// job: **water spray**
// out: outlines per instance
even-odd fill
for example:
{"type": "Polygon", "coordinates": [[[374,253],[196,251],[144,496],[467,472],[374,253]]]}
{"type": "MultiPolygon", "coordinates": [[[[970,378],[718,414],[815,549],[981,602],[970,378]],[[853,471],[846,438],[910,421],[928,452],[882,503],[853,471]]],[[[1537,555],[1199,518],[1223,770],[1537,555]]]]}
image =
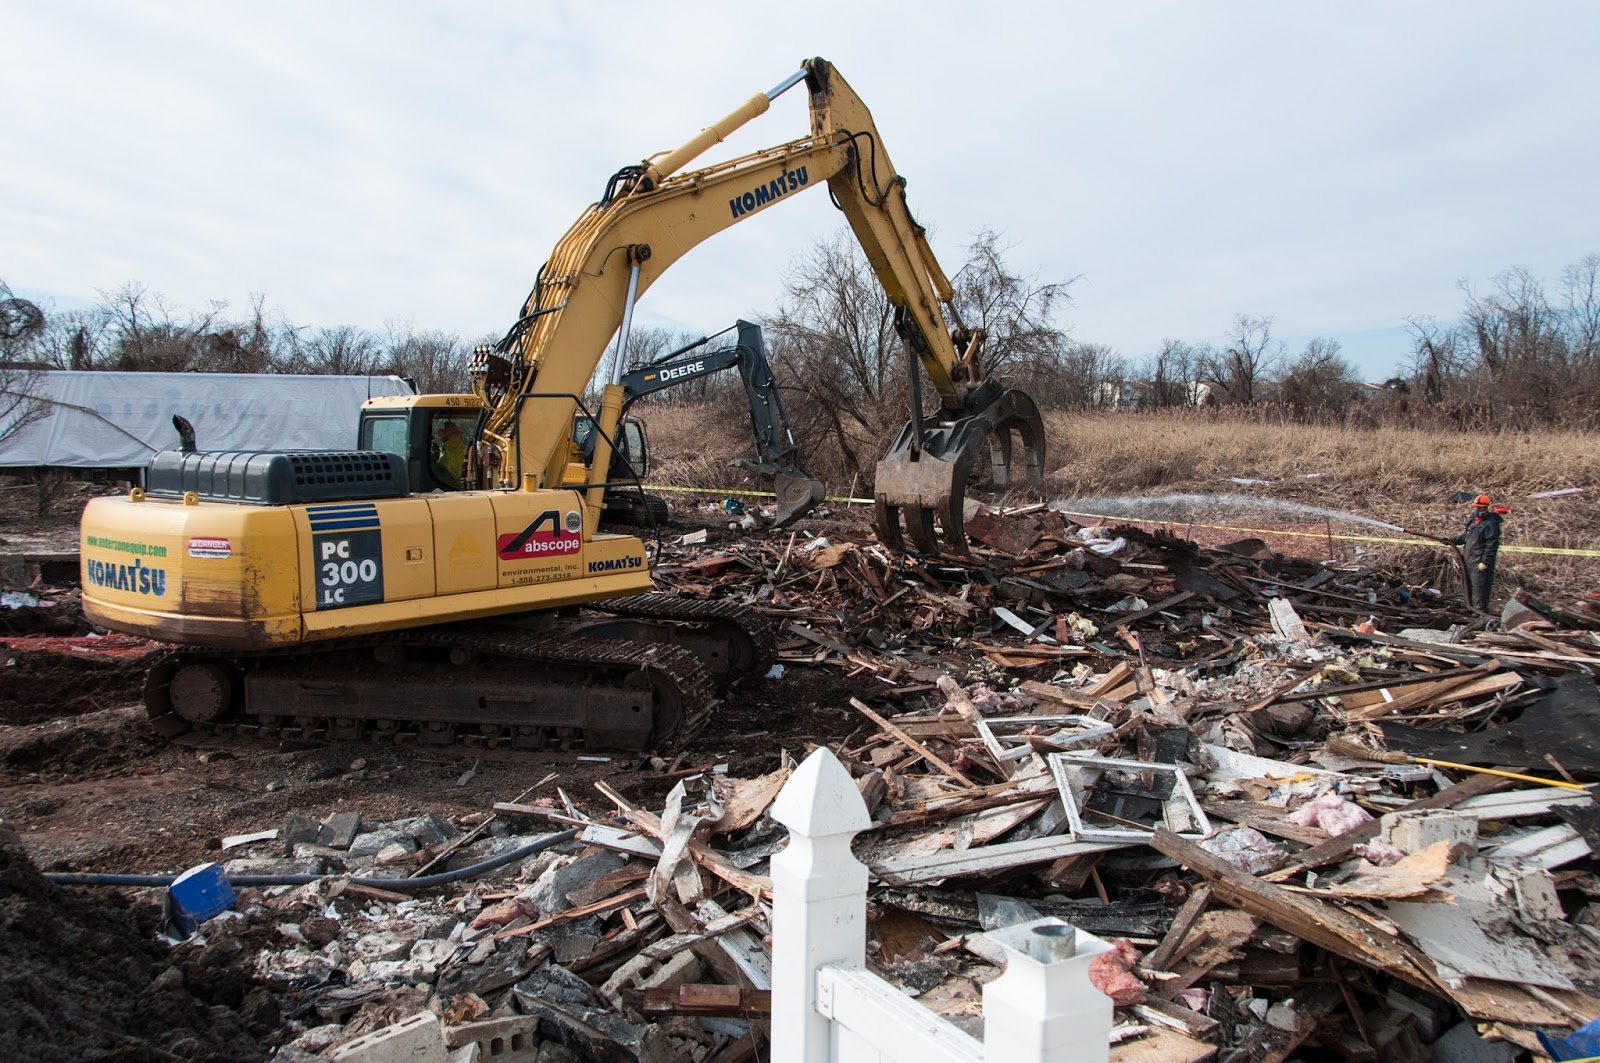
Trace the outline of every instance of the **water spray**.
{"type": "Polygon", "coordinates": [[[1405,531],[1398,525],[1350,512],[1269,498],[1231,493],[1207,494],[1127,495],[1085,499],[1063,500],[1052,504],[1052,508],[1068,511],[1070,506],[1091,507],[1112,516],[1126,516],[1131,519],[1161,508],[1216,506],[1239,510],[1259,509],[1308,515],[1327,520],[1347,521],[1397,532],[1405,531]]]}

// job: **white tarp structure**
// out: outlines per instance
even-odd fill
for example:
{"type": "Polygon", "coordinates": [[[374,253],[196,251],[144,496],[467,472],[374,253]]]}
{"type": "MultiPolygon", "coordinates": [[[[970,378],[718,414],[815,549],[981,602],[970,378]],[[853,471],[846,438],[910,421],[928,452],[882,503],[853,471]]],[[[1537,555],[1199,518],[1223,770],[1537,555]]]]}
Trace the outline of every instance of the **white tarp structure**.
{"type": "Polygon", "coordinates": [[[179,447],[172,415],[182,415],[192,423],[201,450],[355,450],[360,405],[369,397],[412,394],[410,385],[399,377],[56,371],[29,373],[30,390],[45,405],[40,417],[0,443],[0,467],[142,468],[154,452],[179,447]]]}

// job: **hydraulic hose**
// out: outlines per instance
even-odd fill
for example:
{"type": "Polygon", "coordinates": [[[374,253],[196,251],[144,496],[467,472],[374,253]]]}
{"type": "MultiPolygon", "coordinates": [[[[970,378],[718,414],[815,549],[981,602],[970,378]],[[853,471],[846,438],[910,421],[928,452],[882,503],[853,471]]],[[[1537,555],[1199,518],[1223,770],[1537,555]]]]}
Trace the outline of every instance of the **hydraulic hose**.
{"type": "MultiPolygon", "coordinates": [[[[481,875],[576,837],[580,830],[574,828],[542,837],[526,845],[464,868],[416,878],[395,879],[378,877],[353,877],[349,880],[356,885],[402,892],[419,890],[481,875]]],[[[177,875],[145,875],[80,872],[46,872],[43,877],[57,885],[168,887],[177,879],[177,875]]],[[[278,875],[232,875],[227,880],[235,886],[305,885],[327,878],[343,877],[336,875],[282,874],[278,875]]]]}

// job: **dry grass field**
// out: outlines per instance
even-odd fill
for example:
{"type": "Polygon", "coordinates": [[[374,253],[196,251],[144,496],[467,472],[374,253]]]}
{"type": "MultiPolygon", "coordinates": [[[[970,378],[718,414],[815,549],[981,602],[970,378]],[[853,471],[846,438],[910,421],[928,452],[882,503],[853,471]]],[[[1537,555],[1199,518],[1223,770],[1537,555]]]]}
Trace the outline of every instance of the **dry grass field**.
{"type": "MultiPolygon", "coordinates": [[[[1506,525],[1506,544],[1600,550],[1600,437],[1579,432],[1491,433],[1389,428],[1349,428],[1265,422],[1216,412],[1088,413],[1052,411],[1045,415],[1049,442],[1047,497],[1088,500],[1182,494],[1235,495],[1230,501],[1161,509],[1162,518],[1256,528],[1271,523],[1305,525],[1306,517],[1251,506],[1237,496],[1278,500],[1332,509],[1440,533],[1455,533],[1464,522],[1468,507],[1448,500],[1455,492],[1486,492],[1514,507],[1506,525]],[[1529,495],[1572,487],[1585,489],[1577,494],[1537,500],[1529,495]],[[1269,483],[1238,484],[1235,479],[1269,483]]],[[[727,462],[753,453],[745,417],[738,405],[651,404],[641,410],[650,432],[654,483],[727,489],[758,486],[727,462]]],[[[1501,555],[1501,592],[1522,584],[1539,594],[1568,594],[1600,587],[1600,559],[1507,553],[1501,555]]],[[[1420,578],[1448,571],[1436,550],[1338,542],[1340,556],[1351,557],[1356,549],[1415,568],[1420,578]]],[[[837,457],[822,450],[805,454],[809,470],[827,480],[830,494],[846,492],[837,457]]],[[[1393,533],[1345,521],[1333,523],[1332,533],[1394,538],[1393,533]]],[[[1326,540],[1304,540],[1307,555],[1326,556],[1326,540]]],[[[1119,512],[1139,512],[1126,503],[1119,512]]]]}

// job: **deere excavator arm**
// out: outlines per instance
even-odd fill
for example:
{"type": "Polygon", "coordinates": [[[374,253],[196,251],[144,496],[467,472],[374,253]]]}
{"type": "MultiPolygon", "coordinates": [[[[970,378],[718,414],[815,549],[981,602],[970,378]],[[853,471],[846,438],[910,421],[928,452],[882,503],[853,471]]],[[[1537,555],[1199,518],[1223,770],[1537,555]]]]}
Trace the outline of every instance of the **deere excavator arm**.
{"type": "Polygon", "coordinates": [[[622,375],[620,381],[624,395],[624,414],[637,399],[734,368],[738,369],[745,394],[758,459],[739,461],[740,466],[774,479],[776,501],[774,526],[781,527],[810,512],[824,497],[824,484],[800,468],[797,446],[765,348],[760,326],[741,320],[736,323],[737,337],[735,344],[706,351],[698,350],[710,342],[711,337],[703,338],[622,375]]]}
{"type": "MultiPolygon", "coordinates": [[[[599,414],[600,433],[590,470],[609,469],[611,440],[621,415],[620,369],[633,306],[659,276],[694,246],[782,200],[827,182],[896,311],[897,325],[910,350],[912,418],[878,469],[878,524],[884,540],[900,546],[900,511],[913,540],[924,549],[937,549],[932,520],[937,513],[953,547],[966,548],[960,512],[966,477],[988,435],[998,440],[991,450],[998,481],[1005,484],[1010,464],[1010,429],[1019,429],[1028,450],[1028,476],[1038,480],[1043,454],[1043,430],[1031,400],[983,379],[978,358],[982,335],[945,321],[953,290],[905,202],[905,182],[894,169],[865,105],[825,60],[813,59],[798,73],[766,93],[758,94],[680,147],[614,174],[605,194],[559,241],[513,329],[497,347],[510,363],[511,379],[485,426],[491,435],[512,440],[522,487],[537,488],[561,483],[574,407],[615,334],[618,354],[599,414]],[[770,101],[803,79],[810,93],[811,135],[702,169],[679,173],[681,168],[770,106],[770,101]],[[940,404],[934,415],[922,413],[917,365],[926,373],[940,404]]],[[[592,532],[600,513],[603,485],[593,484],[586,493],[586,529],[592,532]]]]}

